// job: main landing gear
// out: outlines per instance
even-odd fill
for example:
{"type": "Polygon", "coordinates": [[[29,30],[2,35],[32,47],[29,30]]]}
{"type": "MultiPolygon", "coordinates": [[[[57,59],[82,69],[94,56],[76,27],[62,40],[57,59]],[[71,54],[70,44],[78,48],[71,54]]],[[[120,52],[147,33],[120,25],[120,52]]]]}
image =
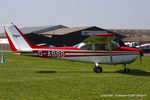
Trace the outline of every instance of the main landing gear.
{"type": "MultiPolygon", "coordinates": [[[[102,68],[97,64],[99,63],[95,63],[95,66],[93,70],[95,71],[93,72],[100,73],[103,71],[102,68]]],[[[124,68],[123,72],[125,73],[129,73],[130,72],[129,68],[126,67],[126,64],[123,64],[125,68],[124,68]]]]}
{"type": "Polygon", "coordinates": [[[125,67],[123,71],[125,73],[129,73],[130,69],[129,71],[129,68],[126,67],[126,64],[124,64],[124,68],[125,67]]]}
{"type": "Polygon", "coordinates": [[[102,72],[102,68],[97,64],[99,63],[95,63],[95,66],[93,70],[95,71],[93,72],[100,73],[102,72]]]}

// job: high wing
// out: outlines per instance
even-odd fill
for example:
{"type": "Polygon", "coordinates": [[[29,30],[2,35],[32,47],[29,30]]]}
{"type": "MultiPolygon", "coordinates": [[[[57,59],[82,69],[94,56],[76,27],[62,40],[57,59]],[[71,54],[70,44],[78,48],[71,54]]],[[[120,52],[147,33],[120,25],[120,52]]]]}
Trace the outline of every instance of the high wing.
{"type": "Polygon", "coordinates": [[[110,61],[113,62],[112,55],[112,45],[111,44],[112,40],[116,37],[112,34],[109,33],[105,34],[96,34],[89,37],[83,41],[84,43],[89,44],[107,44],[108,46],[108,48],[110,52],[110,61]]]}
{"type": "Polygon", "coordinates": [[[108,41],[112,41],[114,39],[114,35],[109,33],[105,33],[107,34],[96,34],[89,37],[83,41],[84,43],[89,44],[99,44],[108,43],[108,41]]]}

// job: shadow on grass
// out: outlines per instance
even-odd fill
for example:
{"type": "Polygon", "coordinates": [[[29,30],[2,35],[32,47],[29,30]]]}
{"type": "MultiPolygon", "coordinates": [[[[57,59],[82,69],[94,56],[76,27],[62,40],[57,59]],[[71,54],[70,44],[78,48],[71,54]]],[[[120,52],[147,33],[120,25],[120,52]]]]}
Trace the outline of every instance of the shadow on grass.
{"type": "MultiPolygon", "coordinates": [[[[130,75],[141,76],[150,76],[150,72],[142,71],[144,70],[134,69],[130,69],[130,72],[128,73],[124,73],[123,70],[119,70],[115,72],[107,72],[105,71],[101,73],[106,73],[106,74],[109,73],[118,73],[130,75]]],[[[51,73],[51,74],[54,73],[82,73],[80,74],[84,73],[82,74],[88,73],[95,74],[95,72],[91,71],[37,71],[36,73],[46,74],[51,73]]],[[[100,73],[96,73],[99,74],[100,74],[100,73]]]]}
{"type": "Polygon", "coordinates": [[[134,69],[130,69],[130,72],[128,73],[123,73],[123,70],[122,70],[115,71],[122,74],[134,75],[137,76],[150,76],[150,72],[142,71],[144,70],[134,69]]]}
{"type": "Polygon", "coordinates": [[[45,73],[95,73],[92,71],[38,71],[35,73],[42,73],[40,74],[45,73]]]}
{"type": "Polygon", "coordinates": [[[58,73],[55,71],[38,71],[35,73],[58,73]]]}

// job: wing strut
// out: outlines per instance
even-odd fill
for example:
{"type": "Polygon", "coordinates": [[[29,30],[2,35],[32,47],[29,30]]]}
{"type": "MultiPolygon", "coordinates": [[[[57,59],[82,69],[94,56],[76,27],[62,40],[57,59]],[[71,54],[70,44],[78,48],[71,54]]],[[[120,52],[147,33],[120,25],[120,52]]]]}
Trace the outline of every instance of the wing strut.
{"type": "Polygon", "coordinates": [[[108,42],[108,47],[110,55],[110,59],[111,63],[113,63],[112,52],[112,47],[111,40],[112,42],[112,37],[108,37],[108,41],[107,44],[108,42]]]}

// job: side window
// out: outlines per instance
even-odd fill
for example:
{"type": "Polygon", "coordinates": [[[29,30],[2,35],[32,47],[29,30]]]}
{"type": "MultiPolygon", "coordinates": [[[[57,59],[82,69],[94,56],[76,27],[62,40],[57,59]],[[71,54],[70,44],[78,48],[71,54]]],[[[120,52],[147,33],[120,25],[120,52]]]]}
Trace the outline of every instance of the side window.
{"type": "Polygon", "coordinates": [[[81,49],[92,50],[92,45],[91,44],[88,44],[83,46],[79,49],[81,49]]]}
{"type": "Polygon", "coordinates": [[[106,49],[107,49],[107,44],[95,44],[95,50],[106,49]]]}
{"type": "Polygon", "coordinates": [[[119,47],[119,46],[116,42],[112,42],[112,49],[115,49],[119,47]]]}
{"type": "MultiPolygon", "coordinates": [[[[80,49],[91,50],[107,50],[109,46],[105,43],[103,44],[93,44],[95,45],[89,44],[84,44],[83,46],[79,47],[80,49]]],[[[119,47],[119,45],[117,43],[113,42],[112,43],[112,49],[115,49],[119,47]]]]}

